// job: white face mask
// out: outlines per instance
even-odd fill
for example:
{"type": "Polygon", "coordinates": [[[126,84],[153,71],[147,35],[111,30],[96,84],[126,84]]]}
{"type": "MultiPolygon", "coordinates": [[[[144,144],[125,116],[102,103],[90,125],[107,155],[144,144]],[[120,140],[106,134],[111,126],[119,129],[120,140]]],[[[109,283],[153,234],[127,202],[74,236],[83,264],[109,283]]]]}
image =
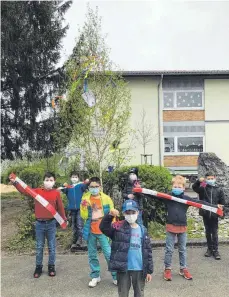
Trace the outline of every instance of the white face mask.
{"type": "Polygon", "coordinates": [[[44,187],[47,189],[52,189],[55,183],[56,182],[50,181],[44,181],[44,187]]]}
{"type": "Polygon", "coordinates": [[[137,178],[136,174],[130,174],[130,176],[129,177],[131,181],[136,181],[137,179],[137,178]]]}
{"type": "Polygon", "coordinates": [[[79,178],[71,178],[72,185],[73,184],[77,184],[79,182],[79,178]]]}
{"type": "Polygon", "coordinates": [[[124,216],[126,221],[130,224],[132,224],[136,222],[137,220],[138,214],[137,213],[135,214],[128,214],[130,215],[125,214],[124,216]]]}

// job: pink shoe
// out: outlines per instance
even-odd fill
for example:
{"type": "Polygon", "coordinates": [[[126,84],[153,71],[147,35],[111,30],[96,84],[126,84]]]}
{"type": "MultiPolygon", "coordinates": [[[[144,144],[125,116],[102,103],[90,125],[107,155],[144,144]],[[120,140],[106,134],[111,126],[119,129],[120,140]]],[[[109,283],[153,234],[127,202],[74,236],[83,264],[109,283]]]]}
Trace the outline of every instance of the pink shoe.
{"type": "Polygon", "coordinates": [[[183,268],[185,269],[180,269],[180,273],[179,274],[184,277],[184,278],[188,280],[192,280],[193,279],[191,274],[190,273],[187,268],[183,268]]]}

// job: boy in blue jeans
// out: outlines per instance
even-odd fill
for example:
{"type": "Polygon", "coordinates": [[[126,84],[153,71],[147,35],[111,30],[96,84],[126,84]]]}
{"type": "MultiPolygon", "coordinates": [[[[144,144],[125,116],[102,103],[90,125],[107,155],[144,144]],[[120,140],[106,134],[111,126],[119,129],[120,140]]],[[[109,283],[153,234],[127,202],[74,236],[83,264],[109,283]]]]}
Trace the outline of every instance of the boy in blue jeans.
{"type": "Polygon", "coordinates": [[[76,248],[77,246],[81,247],[83,242],[82,239],[83,221],[80,215],[80,205],[82,198],[83,194],[86,190],[88,187],[87,180],[83,183],[79,181],[79,176],[77,172],[73,171],[70,176],[72,185],[71,183],[70,187],[67,183],[64,184],[65,188],[64,189],[60,188],[62,192],[66,194],[68,201],[68,210],[70,210],[72,225],[73,236],[71,249],[72,248],[76,248]]]}
{"type": "MultiPolygon", "coordinates": [[[[186,260],[187,256],[186,252],[187,234],[187,212],[189,205],[170,200],[163,200],[166,203],[167,209],[166,239],[165,256],[164,262],[165,266],[164,275],[164,279],[167,281],[172,281],[172,276],[171,272],[172,258],[176,238],[177,236],[178,241],[178,245],[180,265],[180,269],[179,274],[188,280],[192,280],[192,276],[187,268],[187,262],[186,260]]],[[[172,183],[172,191],[171,195],[179,198],[191,201],[197,202],[208,205],[208,203],[195,199],[193,199],[188,196],[184,195],[186,179],[182,176],[178,175],[173,178],[172,183]]]]}
{"type": "MultiPolygon", "coordinates": [[[[172,280],[171,268],[172,262],[172,254],[173,254],[176,236],[178,240],[178,245],[180,265],[180,270],[179,274],[188,280],[192,280],[192,276],[187,268],[186,256],[187,230],[187,211],[189,206],[178,202],[169,200],[165,200],[167,208],[166,238],[165,257],[164,262],[165,266],[164,275],[164,279],[168,281],[172,280]]],[[[177,197],[188,200],[191,200],[191,198],[184,195],[185,185],[185,178],[178,175],[172,179],[172,191],[171,195],[177,197]]]]}
{"type": "MultiPolygon", "coordinates": [[[[47,238],[49,253],[48,268],[48,272],[49,276],[54,277],[56,274],[55,266],[56,254],[56,220],[50,212],[35,199],[35,213],[36,223],[35,227],[36,233],[36,267],[34,273],[34,278],[38,278],[41,276],[43,269],[43,253],[45,242],[45,238],[47,238]]],[[[50,172],[46,172],[44,176],[44,184],[43,188],[39,188],[33,189],[36,193],[40,195],[52,205],[60,215],[64,219],[66,220],[64,208],[63,203],[60,196],[60,192],[53,188],[55,183],[55,174],[50,172]]],[[[20,193],[27,195],[23,187],[18,183],[10,175],[10,180],[20,193]]]]}

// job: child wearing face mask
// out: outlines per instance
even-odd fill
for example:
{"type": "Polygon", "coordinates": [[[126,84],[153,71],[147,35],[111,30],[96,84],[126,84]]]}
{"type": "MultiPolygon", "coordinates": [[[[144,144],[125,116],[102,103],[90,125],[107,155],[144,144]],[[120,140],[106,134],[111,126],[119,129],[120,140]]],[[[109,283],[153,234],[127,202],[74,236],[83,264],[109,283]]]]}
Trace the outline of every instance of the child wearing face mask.
{"type": "Polygon", "coordinates": [[[150,239],[144,226],[137,224],[137,219],[139,210],[138,205],[134,200],[126,200],[123,205],[122,209],[125,220],[117,222],[112,224],[113,217],[120,215],[117,210],[111,210],[102,220],[100,226],[101,231],[112,240],[111,253],[109,268],[110,271],[117,271],[117,281],[119,297],[125,297],[129,296],[129,292],[132,282],[135,297],[143,297],[144,293],[145,281],[149,282],[152,278],[153,269],[152,250],[150,242],[150,239]]]}
{"type": "Polygon", "coordinates": [[[83,222],[83,221],[80,215],[80,204],[82,199],[83,193],[87,190],[88,186],[88,181],[90,180],[86,180],[84,183],[79,181],[79,176],[77,172],[73,171],[70,175],[71,183],[69,187],[67,183],[64,184],[65,188],[58,188],[65,194],[66,194],[68,201],[68,210],[69,210],[71,214],[72,226],[73,235],[72,244],[71,248],[75,248],[78,246],[82,246],[83,242],[82,238],[83,222]]]}
{"type": "Polygon", "coordinates": [[[142,218],[143,204],[143,195],[139,193],[133,193],[133,188],[140,187],[142,187],[141,186],[138,180],[138,168],[131,168],[129,171],[128,180],[123,191],[123,195],[124,201],[130,199],[136,201],[136,202],[138,205],[139,209],[139,213],[137,221],[138,224],[143,224],[142,218]]]}
{"type": "MultiPolygon", "coordinates": [[[[99,227],[101,221],[104,216],[114,209],[114,204],[110,197],[104,194],[101,190],[101,183],[99,177],[92,177],[89,181],[89,191],[83,195],[82,200],[80,207],[80,213],[85,223],[83,229],[83,238],[87,241],[88,251],[89,264],[91,271],[90,275],[91,279],[89,283],[89,287],[93,288],[101,281],[100,274],[100,267],[97,254],[97,240],[100,245],[105,258],[108,264],[109,263],[111,251],[110,245],[108,239],[101,231],[99,227]]],[[[112,273],[113,282],[116,286],[117,283],[116,278],[116,273],[112,273]]]]}
{"type": "MultiPolygon", "coordinates": [[[[163,199],[162,201],[166,204],[167,208],[166,240],[165,255],[164,263],[165,267],[164,272],[164,278],[167,282],[172,280],[172,275],[171,271],[172,267],[172,258],[176,237],[178,241],[179,258],[180,264],[180,269],[179,274],[183,277],[188,280],[192,280],[192,276],[187,268],[187,257],[186,253],[187,233],[187,211],[189,206],[175,201],[163,199]]],[[[209,204],[196,199],[193,199],[186,195],[184,195],[186,181],[183,176],[177,175],[172,180],[172,190],[171,195],[179,198],[204,204],[209,204]]]]}
{"type": "MultiPolygon", "coordinates": [[[[48,267],[48,272],[49,276],[54,277],[56,274],[55,266],[56,254],[56,221],[52,214],[36,200],[34,200],[35,204],[35,211],[36,223],[35,227],[36,233],[36,266],[34,274],[34,278],[39,278],[42,273],[43,263],[43,253],[45,242],[45,238],[47,238],[49,254],[48,267]]],[[[65,214],[63,203],[60,196],[60,192],[53,188],[55,181],[55,176],[52,172],[47,172],[44,176],[44,187],[42,188],[33,189],[36,193],[40,195],[44,198],[53,206],[63,219],[67,220],[65,214]]],[[[14,179],[10,179],[16,188],[23,194],[27,195],[21,185],[17,183],[14,179]]]]}
{"type": "MultiPolygon", "coordinates": [[[[224,192],[220,187],[216,185],[216,177],[214,173],[209,172],[205,176],[205,178],[202,177],[193,184],[193,190],[199,194],[199,199],[207,202],[213,204],[218,205],[219,208],[223,209],[223,205],[225,204],[224,192]],[[205,181],[205,187],[204,183],[205,181]]],[[[203,218],[205,229],[205,233],[207,241],[207,245],[208,247],[204,257],[210,257],[213,255],[216,260],[220,260],[221,257],[218,251],[218,216],[217,214],[200,209],[199,213],[203,218]]]]}

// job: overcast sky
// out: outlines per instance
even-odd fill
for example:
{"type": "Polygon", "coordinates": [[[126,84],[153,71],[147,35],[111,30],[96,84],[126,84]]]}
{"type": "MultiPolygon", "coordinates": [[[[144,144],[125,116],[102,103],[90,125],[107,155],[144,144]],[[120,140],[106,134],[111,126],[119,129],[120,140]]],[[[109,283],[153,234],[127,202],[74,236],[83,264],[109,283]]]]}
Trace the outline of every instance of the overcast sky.
{"type": "Polygon", "coordinates": [[[170,0],[148,1],[88,1],[74,0],[72,6],[66,15],[66,20],[70,26],[67,36],[64,40],[64,45],[62,61],[70,54],[74,45],[78,27],[83,25],[85,18],[87,1],[93,9],[98,6],[100,15],[102,18],[102,24],[103,32],[108,34],[107,40],[107,44],[111,49],[111,59],[124,70],[198,70],[225,69],[229,70],[229,1],[174,1],[170,0]]]}

